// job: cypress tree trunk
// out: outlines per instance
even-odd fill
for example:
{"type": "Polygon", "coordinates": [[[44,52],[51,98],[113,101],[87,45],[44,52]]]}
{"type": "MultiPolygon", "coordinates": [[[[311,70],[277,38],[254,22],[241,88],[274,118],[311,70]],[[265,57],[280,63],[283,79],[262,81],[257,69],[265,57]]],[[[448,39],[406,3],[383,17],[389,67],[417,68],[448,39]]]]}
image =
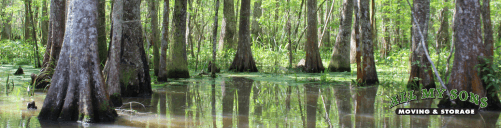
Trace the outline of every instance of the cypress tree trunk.
{"type": "Polygon", "coordinates": [[[115,106],[121,106],[122,104],[121,94],[120,81],[120,75],[122,72],[120,69],[120,60],[123,38],[122,40],[123,22],[124,21],[123,16],[124,12],[123,7],[124,3],[123,0],[113,0],[112,13],[112,21],[113,21],[112,25],[111,38],[111,42],[109,48],[109,57],[106,63],[104,72],[106,80],[107,88],[111,100],[115,106]]]}
{"type": "MultiPolygon", "coordinates": [[[[493,29],[491,21],[490,12],[490,1],[488,0],[483,0],[482,7],[481,6],[483,24],[484,30],[484,47],[485,47],[483,59],[484,58],[488,59],[486,60],[480,60],[480,62],[486,64],[485,67],[489,68],[487,69],[492,69],[492,66],[497,66],[493,64],[494,48],[493,29]]],[[[484,87],[486,90],[486,95],[488,98],[489,107],[488,105],[486,109],[489,110],[501,110],[501,104],[499,98],[497,94],[497,91],[495,87],[487,87],[490,82],[492,82],[488,80],[484,80],[483,83],[484,87]]],[[[488,75],[489,71],[482,71],[482,76],[488,75]]]]}
{"type": "Polygon", "coordinates": [[[33,17],[34,17],[33,14],[31,1],[27,1],[29,0],[25,1],[29,3],[27,3],[28,7],[28,17],[27,17],[29,22],[29,26],[27,27],[30,27],[29,32],[28,30],[31,40],[29,41],[33,41],[34,53],[34,64],[36,68],[40,68],[41,66],[39,58],[38,44],[37,42],[35,25],[33,17]]]}
{"type": "Polygon", "coordinates": [[[113,9],[113,32],[112,43],[110,46],[110,53],[109,66],[107,65],[104,70],[107,77],[109,77],[107,82],[112,90],[119,87],[120,91],[116,91],[110,94],[118,97],[122,96],[127,97],[133,97],[137,96],[148,97],[152,95],[151,84],[151,79],[149,73],[149,66],[146,57],[143,42],[143,37],[140,19],[140,0],[134,0],[122,1],[116,0],[113,9]],[[120,87],[115,83],[119,82],[120,87]],[[119,81],[117,81],[117,73],[119,81]]]}
{"type": "Polygon", "coordinates": [[[98,0],[72,0],[70,6],[67,29],[66,28],[64,44],[59,61],[54,74],[52,86],[49,90],[39,115],[39,120],[57,120],[60,116],[61,120],[74,121],[78,120],[84,122],[96,122],[113,121],[117,115],[109,99],[99,65],[97,30],[98,23],[97,8],[98,0]]]}
{"type": "MultiPolygon", "coordinates": [[[[451,77],[447,86],[448,90],[457,89],[458,92],[463,91],[472,92],[481,97],[487,96],[491,98],[482,80],[482,76],[478,70],[477,65],[486,62],[480,57],[485,57],[485,46],[482,42],[481,37],[481,23],[480,19],[481,9],[478,3],[480,1],[472,0],[460,0],[456,2],[456,10],[463,10],[461,11],[456,11],[454,23],[454,43],[456,50],[454,60],[454,64],[451,73],[451,77]]],[[[478,104],[469,103],[468,101],[460,101],[458,97],[455,107],[460,108],[478,108],[478,104]]],[[[500,108],[499,99],[488,99],[488,103],[487,110],[495,110],[500,108]]],[[[442,102],[438,105],[443,105],[448,106],[451,102],[442,102]]]]}
{"type": "MultiPolygon", "coordinates": [[[[418,25],[413,22],[412,47],[412,54],[410,58],[411,68],[410,75],[407,86],[408,88],[417,89],[419,90],[420,84],[425,88],[435,88],[435,83],[434,78],[432,73],[431,64],[426,57],[425,52],[421,45],[420,45],[422,40],[417,27],[419,26],[425,39],[427,39],[429,17],[430,17],[430,0],[416,0],[413,4],[414,17],[416,17],[418,25]]],[[[428,48],[427,42],[425,43],[426,51],[428,48]]]]}
{"type": "Polygon", "coordinates": [[[351,71],[350,66],[350,37],[352,25],[353,7],[353,0],[344,0],[343,2],[343,6],[340,18],[340,27],[339,32],[336,39],[336,43],[333,48],[333,51],[332,56],[329,65],[329,71],[334,72],[342,72],[346,71],[350,72],[351,71]]]}
{"type": "Polygon", "coordinates": [[[360,32],[359,25],[359,12],[358,0],[353,0],[354,8],[353,6],[354,14],[354,21],[351,35],[350,48],[350,63],[358,63],[357,58],[360,56],[357,54],[359,50],[357,50],[359,43],[359,37],[356,36],[359,35],[359,30],[360,32]]]}
{"type": "Polygon", "coordinates": [[[170,48],[170,53],[167,69],[167,77],[170,78],[189,78],[188,64],[187,60],[186,45],[186,17],[187,1],[185,0],[176,0],[175,2],[175,6],[173,14],[173,26],[174,24],[173,33],[174,39],[170,48]]]}
{"type": "MultiPolygon", "coordinates": [[[[384,34],[381,44],[382,45],[380,51],[380,58],[385,59],[388,55],[390,51],[391,45],[390,33],[389,26],[390,25],[389,18],[384,14],[383,15],[383,36],[384,34]]],[[[389,1],[385,1],[383,6],[389,6],[389,1]]],[[[384,13],[391,14],[390,13],[392,12],[385,10],[381,11],[384,13]]],[[[377,27],[378,26],[373,27],[376,29],[377,27]]]]}
{"type": "Polygon", "coordinates": [[[292,28],[291,23],[290,6],[290,0],[287,0],[287,16],[286,29],[288,40],[287,38],[288,42],[288,47],[286,47],[289,51],[289,68],[292,68],[293,58],[292,48],[293,46],[292,47],[291,33],[292,35],[291,30],[292,28]]]}
{"type": "MultiPolygon", "coordinates": [[[[395,20],[394,31],[395,38],[393,39],[395,39],[393,44],[398,46],[400,51],[401,48],[403,48],[402,41],[403,43],[402,39],[403,39],[400,30],[401,32],[400,27],[401,22],[400,19],[400,15],[397,15],[395,19],[392,20],[395,20]]],[[[401,5],[399,4],[396,11],[399,12],[400,12],[401,9],[400,8],[401,5]]]]}
{"type": "Polygon", "coordinates": [[[25,0],[23,1],[24,3],[24,28],[23,26],[24,30],[24,38],[23,36],[24,42],[27,42],[32,41],[31,36],[31,32],[33,28],[32,29],[30,21],[31,17],[30,16],[31,14],[29,9],[31,8],[30,5],[31,1],[29,0],[25,0]]]}
{"type": "MultiPolygon", "coordinates": [[[[444,7],[440,12],[440,25],[439,29],[437,33],[436,39],[436,43],[437,53],[439,53],[442,48],[449,45],[450,43],[449,28],[448,7],[444,7]]],[[[445,0],[443,1],[446,3],[449,1],[445,0]]]]}
{"type": "Polygon", "coordinates": [[[149,15],[151,19],[150,25],[151,33],[149,34],[150,36],[149,38],[153,45],[153,52],[154,62],[153,60],[154,66],[154,75],[157,76],[158,76],[160,68],[159,70],[160,53],[159,52],[160,44],[158,40],[159,39],[158,28],[158,15],[157,4],[158,4],[157,0],[148,0],[148,9],[149,15]]]}
{"type": "Polygon", "coordinates": [[[494,42],[493,33],[493,29],[491,21],[490,12],[490,4],[489,6],[490,0],[483,0],[481,10],[484,33],[483,42],[485,46],[485,56],[490,59],[492,59],[493,54],[494,50],[494,42]]]}
{"type": "MultiPolygon", "coordinates": [[[[7,18],[4,20],[2,20],[2,29],[0,34],[1,38],[2,39],[11,39],[11,23],[12,18],[11,14],[7,14],[5,11],[1,11],[3,12],[0,12],[3,18],[7,18]]],[[[3,0],[2,3],[2,8],[7,8],[5,7],[11,6],[11,1],[9,0],[3,0]]]]}
{"type": "MultiPolygon", "coordinates": [[[[256,20],[259,19],[260,19],[262,15],[262,7],[261,9],[262,0],[257,0],[254,4],[252,23],[252,27],[251,32],[253,36],[252,40],[253,39],[258,39],[258,41],[261,41],[261,34],[260,36],[262,29],[261,31],[260,23],[256,20]]],[[[242,18],[242,17],[243,16],[239,17],[242,18]]]]}
{"type": "Polygon", "coordinates": [[[64,38],[65,31],[66,15],[66,0],[51,0],[50,8],[50,13],[49,34],[46,47],[46,54],[45,52],[42,68],[40,73],[37,78],[35,88],[45,88],[47,85],[40,81],[50,79],[58,62],[60,53],[64,38]]]}
{"type": "Polygon", "coordinates": [[[47,6],[47,0],[42,0],[42,11],[41,28],[41,35],[42,37],[41,42],[44,46],[45,45],[47,44],[48,34],[48,20],[49,22],[47,12],[48,9],[47,6]]]}
{"type": "Polygon", "coordinates": [[[372,31],[369,14],[369,0],[359,0],[359,11],[360,13],[359,17],[360,21],[361,41],[358,49],[356,50],[360,50],[360,56],[363,56],[363,59],[357,56],[357,81],[360,84],[367,85],[371,85],[379,82],[376,70],[374,59],[374,55],[372,37],[372,31]],[[360,60],[359,62],[358,60],[359,58],[360,60]]]}
{"type": "Polygon", "coordinates": [[[226,49],[230,48],[235,49],[237,45],[236,42],[236,25],[237,18],[235,14],[234,5],[234,0],[224,0],[223,14],[224,14],[223,20],[224,28],[222,28],[222,32],[221,33],[224,38],[219,42],[224,42],[224,45],[220,44],[219,46],[219,50],[223,50],[223,46],[225,50],[226,49]]]}
{"type": "MultiPolygon", "coordinates": [[[[320,49],[321,48],[323,47],[325,48],[329,48],[331,47],[330,42],[330,26],[328,29],[329,24],[332,20],[332,10],[334,5],[333,1],[327,1],[325,5],[325,12],[322,14],[318,16],[321,17],[321,21],[320,21],[323,27],[319,30],[319,37],[320,41],[318,45],[320,49]],[[331,5],[330,7],[328,6],[331,5]]],[[[322,13],[322,11],[319,12],[322,13]]]]}
{"type": "Polygon", "coordinates": [[[230,70],[232,70],[236,72],[256,72],[258,71],[252,54],[250,42],[251,41],[250,36],[249,24],[250,10],[250,0],[241,0],[240,18],[238,47],[237,52],[233,61],[229,69],[230,70]]]}
{"type": "Polygon", "coordinates": [[[167,57],[166,55],[168,42],[169,40],[169,27],[168,29],[169,23],[169,0],[164,0],[163,16],[162,29],[161,48],[161,54],[159,62],[159,72],[157,80],[163,82],[167,81],[166,72],[166,61],[167,57]]]}
{"type": "Polygon", "coordinates": [[[216,63],[217,65],[216,58],[216,49],[217,35],[218,19],[219,2],[219,0],[216,0],[215,11],[214,21],[213,32],[213,40],[212,47],[213,45],[212,51],[213,49],[212,54],[213,52],[212,61],[211,67],[209,67],[211,70],[212,71],[211,75],[214,79],[216,77],[215,72],[216,74],[216,63]]]}
{"type": "Polygon", "coordinates": [[[305,44],[306,55],[305,59],[305,72],[312,73],[316,73],[323,72],[324,68],[320,56],[318,45],[318,41],[317,20],[317,14],[316,10],[317,6],[317,1],[315,0],[308,0],[307,2],[308,14],[307,18],[308,16],[307,22],[308,20],[307,35],[307,41],[305,44]]]}

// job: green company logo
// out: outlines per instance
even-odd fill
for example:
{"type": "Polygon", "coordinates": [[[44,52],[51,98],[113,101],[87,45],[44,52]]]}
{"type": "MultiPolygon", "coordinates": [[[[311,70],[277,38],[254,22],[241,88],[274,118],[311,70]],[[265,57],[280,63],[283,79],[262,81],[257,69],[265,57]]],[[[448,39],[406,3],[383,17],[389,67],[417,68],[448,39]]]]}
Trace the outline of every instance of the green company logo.
{"type": "MultiPolygon", "coordinates": [[[[487,97],[483,97],[481,98],[476,94],[472,92],[462,91],[461,90],[458,94],[458,89],[454,89],[450,91],[450,99],[455,101],[458,97],[461,101],[468,101],[476,105],[480,105],[480,108],[484,108],[488,105],[487,101],[488,101],[487,97]]],[[[430,111],[439,110],[440,113],[430,113],[432,114],[462,114],[461,110],[462,111],[467,111],[465,110],[471,111],[469,110],[474,111],[473,109],[432,109],[422,108],[418,110],[416,108],[416,112],[415,114],[413,110],[405,111],[400,108],[396,110],[396,113],[400,115],[425,115],[430,114],[426,111],[430,111]],[[424,113],[419,113],[422,111],[424,113]],[[451,112],[453,113],[448,113],[451,112]]],[[[410,90],[412,91],[402,92],[397,94],[397,95],[390,97],[391,103],[390,108],[392,108],[400,104],[418,100],[418,96],[414,95],[414,90],[410,90]]],[[[428,89],[422,89],[421,91],[421,95],[420,99],[432,99],[436,98],[443,99],[444,92],[447,90],[443,89],[439,89],[432,88],[428,89]]],[[[474,113],[469,112],[467,113],[463,113],[466,114],[476,114],[474,113]]]]}

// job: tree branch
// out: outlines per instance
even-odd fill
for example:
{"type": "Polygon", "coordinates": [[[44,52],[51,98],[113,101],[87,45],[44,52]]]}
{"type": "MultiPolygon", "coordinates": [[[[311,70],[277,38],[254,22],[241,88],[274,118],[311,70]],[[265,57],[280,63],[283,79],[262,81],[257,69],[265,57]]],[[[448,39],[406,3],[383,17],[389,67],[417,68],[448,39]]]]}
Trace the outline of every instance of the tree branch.
{"type": "MultiPolygon", "coordinates": [[[[409,0],[407,0],[407,2],[410,8],[412,13],[413,21],[415,24],[418,30],[419,34],[421,38],[421,44],[420,44],[425,52],[425,54],[427,58],[430,62],[432,66],[433,71],[434,71],[436,76],[440,83],[443,88],[446,89],[446,94],[450,97],[451,94],[450,93],[447,88],[444,84],[444,83],[439,75],[437,70],[434,64],[429,55],[428,51],[425,46],[426,46],[424,40],[425,42],[425,39],[421,30],[418,23],[417,24],[417,19],[415,18],[414,11],[412,8],[411,4],[410,4],[409,0]]],[[[449,100],[452,102],[450,103],[456,104],[454,103],[456,102],[449,98],[449,100]]]]}

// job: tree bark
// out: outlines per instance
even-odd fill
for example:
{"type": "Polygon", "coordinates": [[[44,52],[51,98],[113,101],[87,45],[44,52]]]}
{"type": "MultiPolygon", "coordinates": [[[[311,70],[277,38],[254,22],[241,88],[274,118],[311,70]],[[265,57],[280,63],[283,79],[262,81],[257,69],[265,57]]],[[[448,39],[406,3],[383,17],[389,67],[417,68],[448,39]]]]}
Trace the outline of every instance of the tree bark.
{"type": "Polygon", "coordinates": [[[357,59],[357,82],[360,84],[367,85],[371,85],[379,82],[375,66],[374,55],[372,37],[372,31],[369,14],[369,0],[359,0],[359,7],[360,31],[362,32],[360,37],[362,38],[359,46],[356,51],[360,50],[360,55],[361,56],[356,58],[361,60],[359,62],[357,59]],[[363,58],[359,58],[362,56],[363,56],[363,58]]]}
{"type": "Polygon", "coordinates": [[[158,81],[165,82],[167,81],[166,72],[166,63],[167,55],[166,55],[168,43],[169,41],[169,16],[170,12],[169,7],[169,0],[164,0],[163,16],[162,29],[161,48],[161,53],[159,63],[159,73],[157,79],[158,81]]]}
{"type": "Polygon", "coordinates": [[[343,2],[343,6],[340,18],[340,27],[339,32],[336,39],[336,43],[333,48],[332,56],[330,60],[329,67],[329,71],[334,72],[342,72],[346,71],[349,72],[351,71],[350,64],[350,37],[352,25],[353,7],[353,0],[344,0],[343,2]]]}
{"type": "Polygon", "coordinates": [[[23,36],[24,42],[28,42],[34,40],[32,39],[31,38],[31,33],[32,29],[35,29],[31,27],[31,23],[30,20],[31,22],[30,18],[31,20],[30,14],[31,16],[30,9],[31,8],[30,5],[31,1],[29,0],[25,0],[23,1],[24,3],[24,28],[23,26],[24,30],[24,38],[23,36]]]}
{"type": "MultiPolygon", "coordinates": [[[[482,97],[486,96],[487,94],[482,82],[481,76],[478,71],[476,67],[481,62],[481,58],[478,56],[484,56],[483,50],[485,49],[482,43],[481,31],[480,10],[481,12],[480,6],[477,0],[460,0],[456,2],[456,11],[454,23],[454,39],[455,37],[454,44],[456,49],[451,76],[449,80],[449,85],[447,85],[447,89],[457,89],[458,92],[463,91],[472,92],[482,97]]],[[[467,101],[463,102],[456,98],[456,107],[466,107],[471,108],[476,107],[467,101]]],[[[488,99],[489,102],[493,99],[488,99]]],[[[488,105],[494,105],[493,103],[488,105]]]]}
{"type": "MultiPolygon", "coordinates": [[[[448,8],[449,7],[444,7],[440,12],[440,25],[439,29],[437,33],[436,40],[436,47],[435,45],[438,54],[440,50],[446,46],[447,46],[450,44],[449,23],[448,19],[449,21],[448,15],[449,17],[448,8]]],[[[449,1],[445,0],[443,1],[446,3],[449,1]]]]}
{"type": "Polygon", "coordinates": [[[149,16],[151,20],[150,25],[151,33],[148,35],[150,36],[149,38],[153,47],[153,52],[154,62],[153,60],[154,66],[154,72],[155,76],[158,76],[160,68],[159,70],[159,66],[160,56],[159,49],[160,47],[158,39],[159,39],[158,28],[158,12],[157,7],[158,1],[156,0],[148,0],[148,8],[149,16]]]}
{"type": "MultiPolygon", "coordinates": [[[[2,22],[2,27],[1,34],[1,39],[11,39],[11,25],[12,17],[11,15],[6,13],[6,11],[2,11],[1,13],[3,18],[5,18],[5,22],[3,19],[2,22]]],[[[2,8],[8,8],[6,7],[11,6],[12,2],[9,0],[3,0],[2,3],[2,8]]]]}
{"type": "Polygon", "coordinates": [[[261,35],[260,35],[262,30],[260,26],[262,25],[258,22],[258,19],[260,19],[262,15],[262,10],[261,6],[262,4],[262,0],[257,0],[254,4],[252,20],[252,27],[251,32],[253,36],[252,40],[253,39],[257,39],[259,42],[261,39],[261,35]]]}
{"type": "Polygon", "coordinates": [[[321,14],[318,16],[322,18],[321,19],[319,22],[323,25],[320,26],[324,26],[319,30],[319,38],[320,40],[318,45],[320,49],[321,48],[323,47],[325,48],[329,48],[331,47],[330,40],[330,29],[326,28],[328,27],[330,22],[331,22],[332,16],[332,11],[335,3],[332,1],[328,1],[325,5],[325,13],[321,12],[323,11],[319,12],[324,14],[321,14]],[[328,6],[331,5],[330,7],[328,6]]]}
{"type": "Polygon", "coordinates": [[[357,59],[359,56],[358,54],[357,56],[357,50],[359,42],[359,36],[357,39],[357,35],[359,35],[359,19],[359,12],[358,14],[359,9],[358,4],[358,0],[353,0],[354,6],[353,8],[354,12],[354,19],[352,31],[351,35],[350,48],[350,63],[356,63],[358,62],[357,59]]]}
{"type": "Polygon", "coordinates": [[[133,97],[137,96],[148,97],[152,95],[151,84],[151,79],[149,73],[149,66],[147,61],[143,43],[143,37],[140,19],[140,0],[133,0],[125,1],[115,0],[113,11],[113,32],[112,43],[110,46],[110,55],[108,63],[105,67],[105,73],[108,78],[107,81],[110,90],[115,90],[114,93],[109,93],[115,97],[133,97]],[[117,84],[118,81],[119,87],[117,84]]]}
{"type": "MultiPolygon", "coordinates": [[[[485,60],[480,60],[481,63],[485,64],[485,65],[488,69],[492,69],[492,66],[497,66],[493,64],[494,48],[493,29],[491,21],[490,12],[490,0],[483,0],[482,7],[481,6],[483,24],[484,30],[484,40],[483,44],[485,48],[483,52],[484,52],[484,57],[482,57],[487,59],[485,60]]],[[[501,104],[499,98],[497,94],[497,91],[495,87],[487,87],[490,81],[488,80],[484,80],[483,83],[484,87],[486,90],[486,95],[489,100],[488,102],[489,104],[486,109],[487,110],[500,110],[501,108],[501,104]]],[[[489,74],[489,71],[482,71],[482,76],[489,74]]]]}
{"type": "MultiPolygon", "coordinates": [[[[403,44],[402,46],[403,41],[402,40],[403,38],[400,31],[401,31],[401,23],[400,19],[401,15],[399,13],[394,20],[393,18],[394,21],[395,19],[394,29],[395,27],[394,33],[395,37],[393,42],[394,42],[393,44],[398,46],[399,49],[403,48],[403,44]]],[[[396,11],[399,12],[401,11],[400,7],[401,7],[400,3],[397,7],[396,11]]]]}
{"type": "Polygon", "coordinates": [[[45,52],[42,68],[38,77],[35,88],[45,88],[47,84],[41,84],[42,80],[50,79],[58,62],[60,53],[64,38],[65,31],[66,17],[66,0],[51,0],[50,8],[50,17],[48,38],[46,48],[46,54],[45,52]]]}
{"type": "Polygon", "coordinates": [[[174,27],[173,29],[174,42],[171,43],[169,60],[167,68],[167,77],[170,78],[189,78],[188,64],[187,60],[186,45],[185,40],[186,42],[186,17],[187,1],[185,0],[176,0],[175,2],[175,6],[173,16],[173,21],[174,27]]]}
{"type": "Polygon", "coordinates": [[[29,41],[33,41],[34,53],[34,63],[36,68],[40,68],[41,66],[39,56],[38,45],[36,36],[36,32],[33,13],[35,13],[32,10],[32,1],[27,0],[28,1],[24,1],[29,3],[27,3],[28,7],[28,12],[27,16],[29,24],[30,29],[29,30],[28,32],[32,34],[28,34],[32,37],[29,38],[33,39],[29,41]]]}
{"type": "Polygon", "coordinates": [[[305,59],[305,66],[304,71],[310,73],[316,73],[323,72],[324,68],[320,56],[318,45],[318,41],[317,20],[317,14],[316,10],[317,6],[317,1],[315,0],[308,0],[307,3],[308,13],[308,17],[307,22],[308,20],[307,35],[307,41],[305,44],[306,55],[305,59]]]}
{"type": "Polygon", "coordinates": [[[485,46],[485,55],[488,59],[492,59],[492,58],[494,51],[494,44],[493,29],[491,21],[490,12],[490,4],[489,6],[490,0],[483,0],[481,9],[483,24],[484,33],[483,42],[485,46]]]}
{"type": "MultiPolygon", "coordinates": [[[[383,39],[381,43],[382,47],[381,45],[380,54],[380,58],[385,59],[388,55],[390,51],[391,45],[390,33],[389,26],[390,24],[388,16],[385,15],[392,13],[384,8],[381,9],[385,9],[381,12],[383,12],[382,18],[383,16],[383,39]],[[384,14],[385,13],[387,14],[384,14]]],[[[389,2],[391,1],[385,1],[383,6],[389,6],[389,2]]],[[[376,27],[373,28],[377,28],[377,25],[376,27]]]]}
{"type": "Polygon", "coordinates": [[[289,51],[289,68],[292,68],[293,58],[292,48],[293,46],[292,47],[291,33],[292,35],[291,30],[292,28],[291,23],[290,6],[290,0],[287,0],[287,17],[286,28],[288,40],[288,47],[286,47],[289,51]]]}
{"type": "Polygon", "coordinates": [[[98,0],[72,0],[70,4],[71,8],[69,11],[68,23],[65,35],[64,45],[54,75],[52,86],[49,90],[44,102],[42,109],[38,117],[41,120],[57,120],[59,117],[63,120],[74,121],[78,120],[84,122],[96,122],[113,121],[117,115],[109,99],[99,65],[97,31],[98,23],[97,8],[98,0]]]}
{"type": "Polygon", "coordinates": [[[112,18],[113,24],[112,22],[111,41],[109,51],[109,57],[106,63],[104,73],[105,75],[108,93],[110,95],[110,99],[116,107],[122,105],[121,93],[120,82],[120,75],[122,72],[120,69],[120,58],[122,46],[123,28],[123,20],[124,22],[123,16],[124,12],[123,7],[124,3],[123,0],[113,0],[112,13],[112,18]]]}
{"type": "Polygon", "coordinates": [[[224,0],[223,14],[224,14],[223,20],[224,28],[222,28],[221,36],[223,36],[223,40],[220,41],[219,50],[227,49],[232,48],[230,49],[235,49],[237,45],[236,42],[236,25],[237,18],[235,14],[234,5],[234,0],[224,0]],[[220,43],[224,42],[224,45],[220,43]]]}
{"type": "Polygon", "coordinates": [[[216,50],[217,34],[218,21],[218,17],[219,3],[220,5],[219,0],[216,0],[215,10],[214,23],[213,30],[213,34],[212,55],[212,63],[210,68],[212,72],[211,75],[214,79],[216,76],[216,63],[217,65],[216,56],[216,50]]]}
{"type": "Polygon", "coordinates": [[[238,46],[237,52],[233,61],[229,69],[238,72],[257,72],[258,70],[256,66],[255,62],[253,58],[250,41],[251,41],[250,36],[249,26],[250,8],[250,0],[241,0],[240,19],[239,31],[238,46]]]}
{"type": "MultiPolygon", "coordinates": [[[[412,54],[410,58],[411,67],[409,80],[408,81],[407,87],[416,90],[420,90],[421,84],[423,88],[435,88],[435,82],[432,71],[431,67],[431,63],[429,61],[426,57],[425,52],[421,45],[422,38],[420,36],[419,31],[417,27],[419,27],[425,39],[427,39],[429,17],[430,17],[430,0],[417,0],[413,2],[414,18],[415,16],[418,24],[417,26],[413,21],[412,48],[412,54]]],[[[425,43],[426,51],[428,48],[427,42],[425,43]]]]}
{"type": "Polygon", "coordinates": [[[43,45],[47,45],[48,33],[48,21],[49,23],[47,12],[48,8],[47,7],[47,0],[43,0],[42,3],[42,10],[41,27],[41,35],[42,37],[41,42],[43,45]]]}

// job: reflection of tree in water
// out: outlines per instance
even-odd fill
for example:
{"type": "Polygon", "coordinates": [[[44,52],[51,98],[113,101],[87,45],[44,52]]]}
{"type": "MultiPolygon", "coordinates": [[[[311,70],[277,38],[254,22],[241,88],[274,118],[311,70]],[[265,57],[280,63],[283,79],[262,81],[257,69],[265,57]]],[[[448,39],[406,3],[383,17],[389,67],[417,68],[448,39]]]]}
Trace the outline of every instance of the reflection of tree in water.
{"type": "Polygon", "coordinates": [[[305,127],[312,128],[314,128],[316,125],[316,116],[317,106],[319,94],[319,88],[315,85],[304,85],[306,90],[306,110],[307,118],[307,122],[305,127]]]}
{"type": "Polygon", "coordinates": [[[250,92],[251,94],[252,85],[254,81],[250,79],[244,78],[236,77],[231,79],[233,80],[228,84],[224,85],[225,91],[224,90],[223,105],[223,127],[232,127],[233,125],[233,118],[232,120],[233,115],[234,99],[235,101],[236,99],[238,108],[237,107],[238,117],[238,127],[249,127],[249,120],[248,118],[249,114],[250,92]],[[238,95],[236,98],[234,95],[236,92],[238,95]]]}
{"type": "Polygon", "coordinates": [[[152,112],[159,114],[159,115],[166,114],[166,93],[154,93],[152,94],[151,103],[151,107],[156,108],[156,110],[152,112]]]}
{"type": "MultiPolygon", "coordinates": [[[[428,115],[411,115],[410,118],[410,123],[411,127],[426,127],[430,126],[430,116],[428,115]]],[[[411,108],[431,108],[433,100],[416,100],[418,101],[413,101],[409,102],[410,104],[411,108]]],[[[418,99],[420,99],[421,95],[417,95],[418,99]]]]}
{"type": "Polygon", "coordinates": [[[336,101],[339,113],[339,126],[343,128],[347,128],[345,127],[351,128],[352,126],[352,120],[351,116],[353,111],[352,110],[352,96],[350,92],[352,91],[352,88],[349,86],[340,86],[335,88],[335,92],[334,94],[336,98],[336,101]]]}
{"type": "Polygon", "coordinates": [[[170,105],[172,105],[165,109],[171,109],[166,111],[168,111],[173,115],[178,115],[185,116],[184,119],[184,121],[180,122],[176,122],[176,125],[183,126],[185,127],[186,126],[187,118],[186,110],[188,106],[186,106],[189,92],[189,86],[180,86],[173,89],[177,92],[167,94],[170,99],[168,104],[170,105]]]}
{"type": "Polygon", "coordinates": [[[448,116],[443,115],[442,118],[441,126],[443,127],[460,128],[470,127],[471,128],[475,127],[480,128],[493,128],[498,127],[500,126],[496,126],[500,113],[498,112],[480,112],[482,113],[478,113],[475,115],[446,115],[448,116]]]}
{"type": "Polygon", "coordinates": [[[356,94],[355,109],[356,122],[355,126],[358,127],[373,127],[375,126],[374,109],[375,98],[377,93],[378,87],[376,86],[371,86],[373,87],[369,87],[357,88],[356,94]]]}

